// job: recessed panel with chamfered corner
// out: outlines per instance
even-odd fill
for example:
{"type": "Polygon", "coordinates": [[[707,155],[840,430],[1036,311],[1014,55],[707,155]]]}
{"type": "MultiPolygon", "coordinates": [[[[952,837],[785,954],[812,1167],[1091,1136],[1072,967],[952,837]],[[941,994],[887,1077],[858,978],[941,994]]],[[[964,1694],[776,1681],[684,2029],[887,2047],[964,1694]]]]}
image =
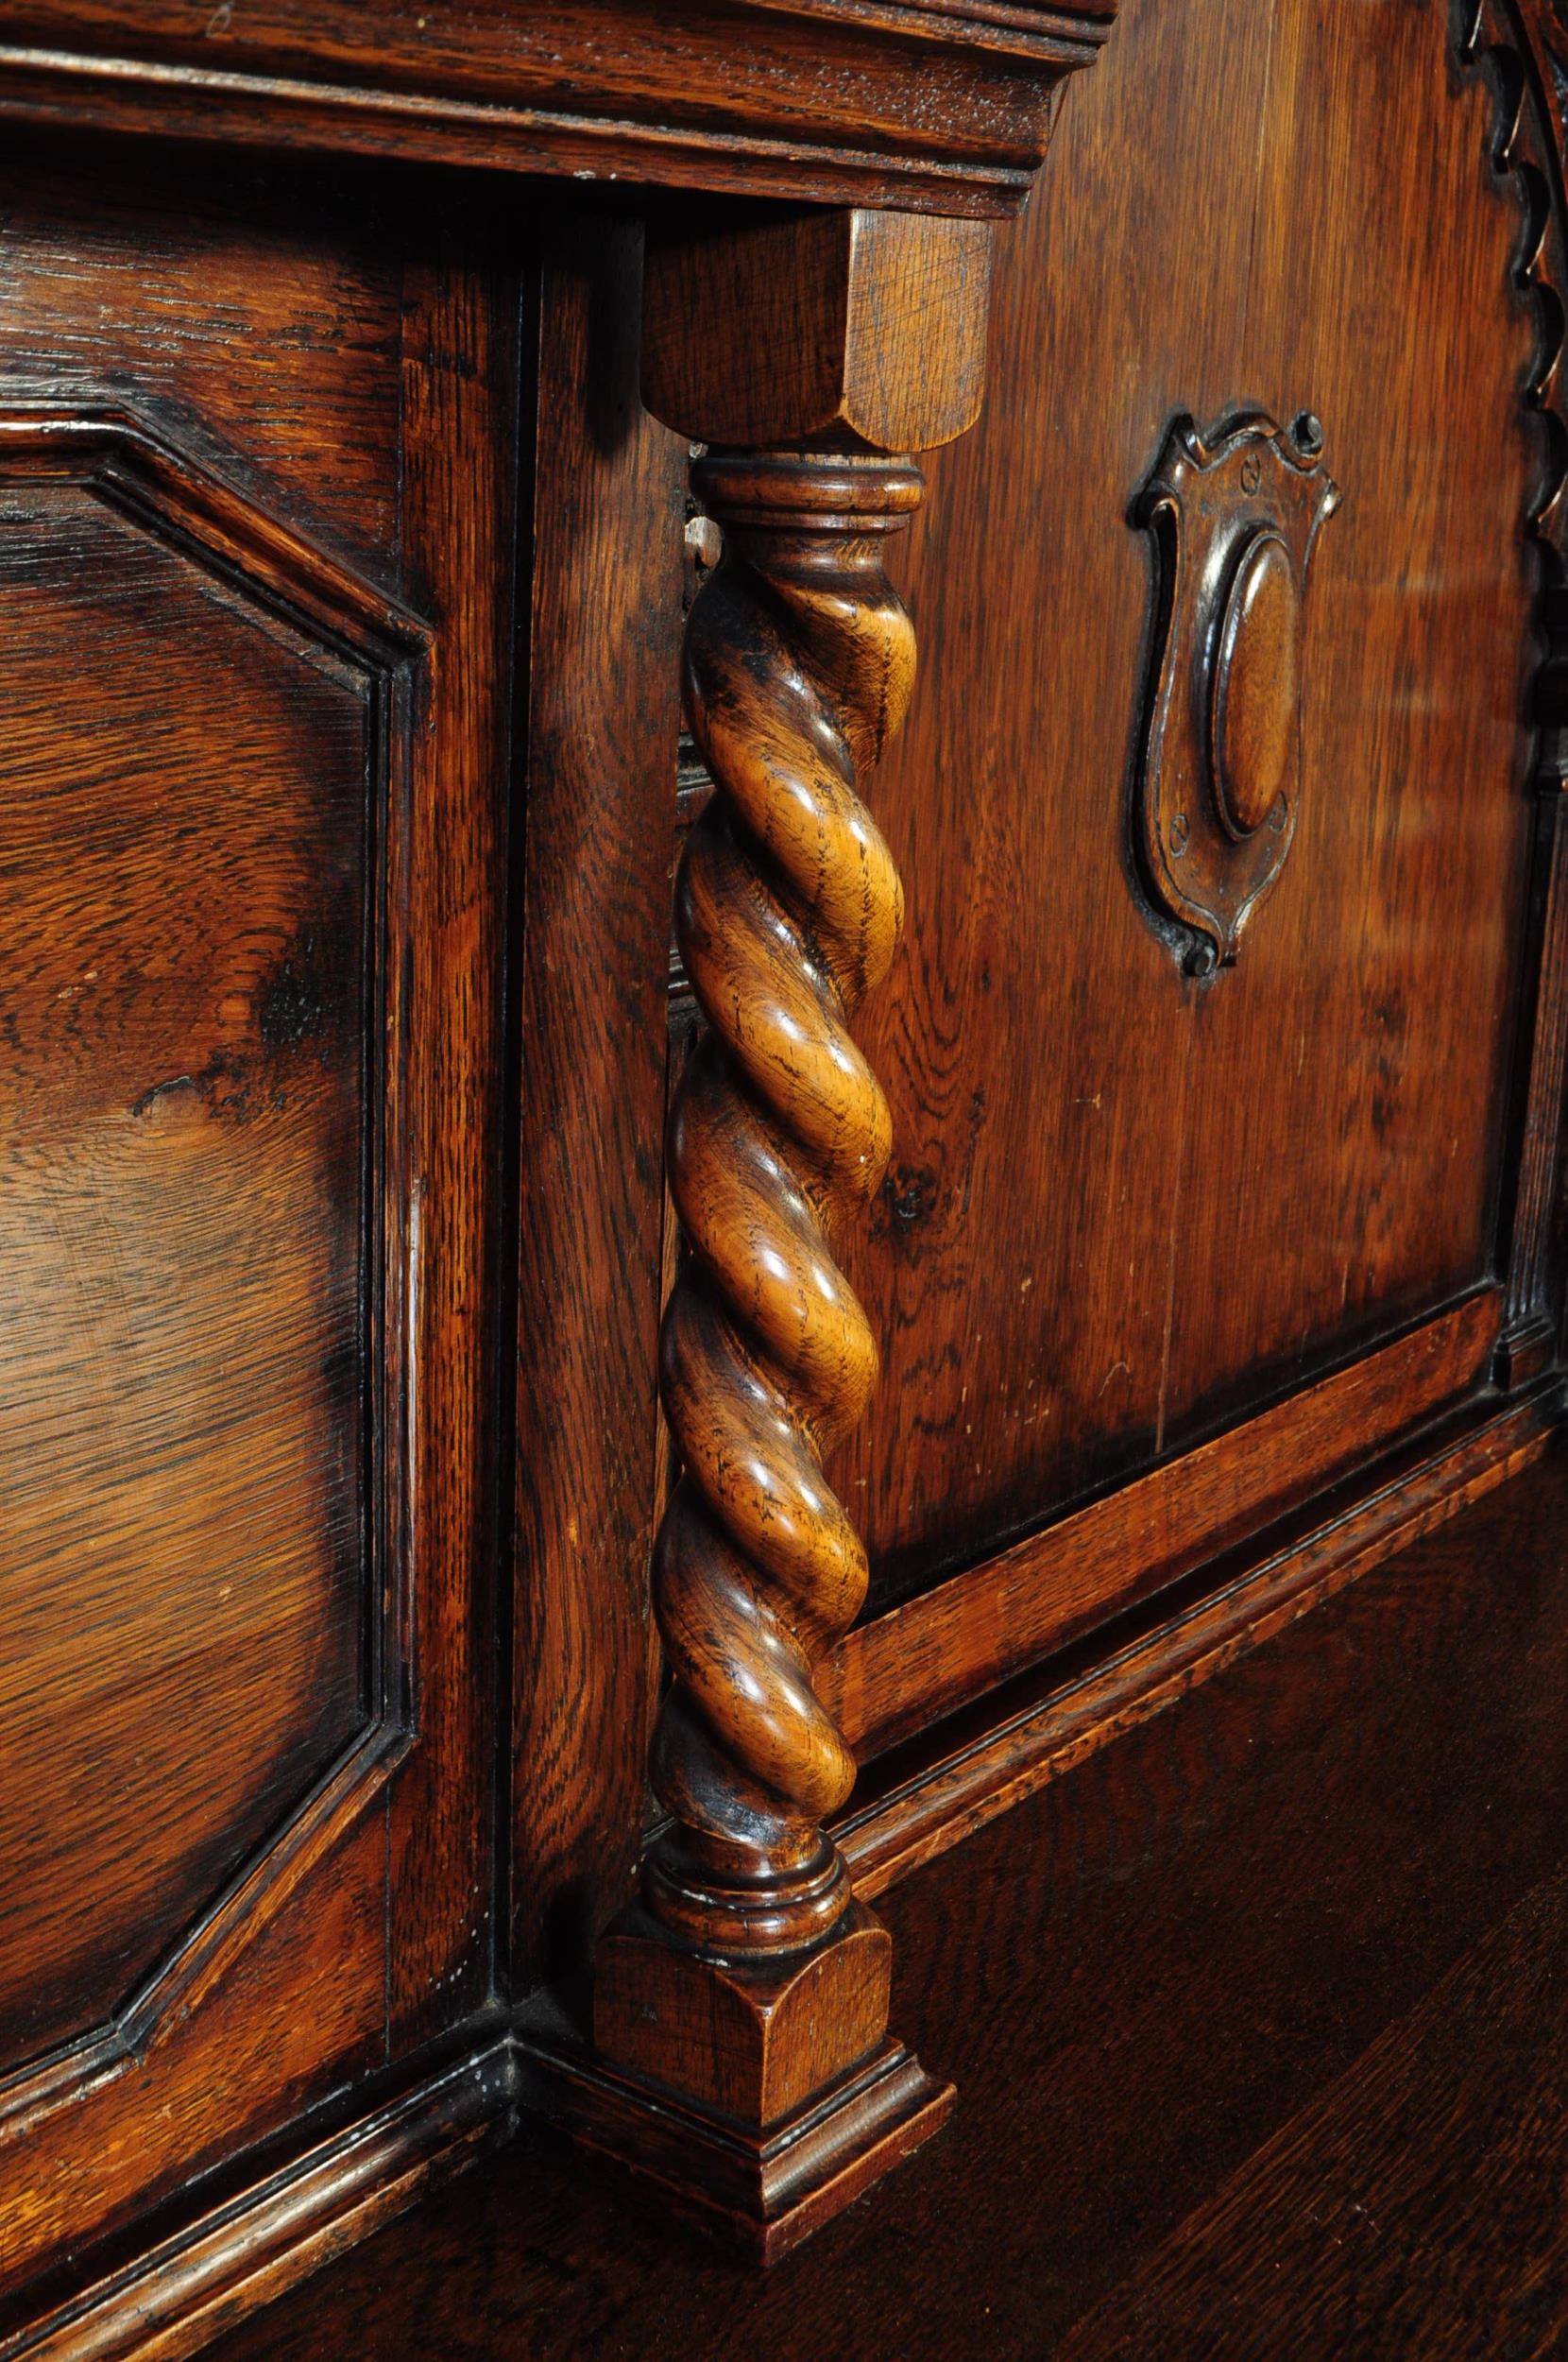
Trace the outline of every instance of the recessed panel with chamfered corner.
{"type": "Polygon", "coordinates": [[[375,1004],[388,669],[344,645],[271,583],[279,551],[247,561],[232,545],[247,513],[127,426],[0,420],[0,650],[8,720],[0,749],[0,1016],[9,1084],[0,1107],[0,1586],[6,1644],[0,1654],[0,2073],[101,2026],[182,1939],[375,1712],[368,1590],[366,1193],[377,1142],[365,1080],[365,1029],[375,1004]]]}
{"type": "Polygon", "coordinates": [[[0,213],[0,611],[8,725],[0,753],[0,1012],[10,1087],[0,1108],[0,2342],[143,2341],[200,2285],[262,2285],[300,2225],[423,2173],[496,2104],[488,2071],[425,2093],[414,2055],[493,1992],[494,1553],[503,947],[520,279],[527,229],[388,181],[376,200],[306,167],[230,168],[15,142],[0,213]],[[145,2274],[125,2268],[153,2211],[161,2246],[145,2274]],[[370,2131],[349,2095],[380,2073],[370,2131]]]}
{"type": "Polygon", "coordinates": [[[1541,323],[1518,288],[1523,192],[1494,166],[1497,98],[1453,10],[1377,0],[1129,0],[1100,66],[1073,89],[1031,214],[1004,238],[986,413],[972,436],[930,460],[927,514],[895,560],[924,642],[921,689],[874,796],[909,891],[908,946],[894,989],[867,1008],[863,1042],[893,1100],[895,1159],[872,1228],[844,1251],[886,1352],[885,1383],[836,1471],[866,1524],[882,1604],[923,1589],[1082,1499],[1284,1396],[1493,1278],[1526,945],[1532,813],[1527,689],[1541,648],[1528,516],[1545,461],[1526,400],[1541,323]],[[1277,443],[1340,493],[1312,545],[1274,516],[1263,449],[1277,443]],[[1215,468],[1189,467],[1179,533],[1150,531],[1150,496],[1185,422],[1215,468]]]}

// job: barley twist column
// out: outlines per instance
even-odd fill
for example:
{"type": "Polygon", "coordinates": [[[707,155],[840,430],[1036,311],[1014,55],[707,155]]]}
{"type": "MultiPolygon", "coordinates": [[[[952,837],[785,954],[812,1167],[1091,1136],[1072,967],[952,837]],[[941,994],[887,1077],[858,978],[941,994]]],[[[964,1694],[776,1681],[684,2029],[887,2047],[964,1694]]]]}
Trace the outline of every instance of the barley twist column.
{"type": "Polygon", "coordinates": [[[885,1929],[855,1898],[825,1824],[847,1798],[857,1767],[813,1688],[813,1669],[853,1620],[866,1591],[866,1553],[824,1464],[862,1413],[878,1373],[878,1342],[833,1257],[834,1234],[863,1214],[890,1155],[889,1107],[849,1029],[858,1003],[889,974],[902,921],[903,892],[865,794],[913,684],[913,631],[882,570],[887,539],[906,526],[924,491],[912,454],[963,432],[980,403],[989,261],[988,232],[977,224],[853,214],[751,225],[656,248],[645,300],[644,393],[655,413],[709,447],[693,471],[696,495],[724,533],[724,556],[693,604],[685,647],[685,709],[715,784],[677,881],[676,930],[705,1024],[672,1108],[667,1166],[684,1252],[663,1326],[661,1389],[682,1470],[655,1554],[655,1605],[671,1678],[654,1750],[653,1783],[670,1823],[644,1863],[640,1900],[605,1933],[597,1951],[594,2028],[602,2080],[583,2137],[612,2150],[767,2259],[793,2243],[938,2128],[951,2097],[888,2031],[891,1946],[885,1929]]]}
{"type": "Polygon", "coordinates": [[[698,494],[725,530],[725,559],[696,600],[687,639],[686,707],[716,791],[689,845],[677,893],[677,935],[707,1027],[681,1084],[670,1126],[668,1172],[688,1254],[664,1321],[663,1398],[684,1472],[658,1539],[655,1601],[673,1684],[660,1722],[654,1784],[676,1825],[647,1864],[643,1888],[651,1912],[698,1948],[726,1955],[787,1951],[827,1934],[849,1903],[844,1871],[820,1824],[847,1796],[856,1767],[810,1687],[813,1662],[857,1615],[866,1585],[865,1551],[821,1463],[861,1413],[878,1371],[877,1342],[831,1256],[830,1230],[863,1207],[882,1177],[892,1137],[885,1097],[847,1031],[846,1018],[890,967],[902,918],[902,887],[860,789],[907,705],[914,664],[912,628],[881,569],[883,537],[905,524],[924,488],[917,470],[895,459],[762,454],[708,457],[695,471],[698,494]]]}

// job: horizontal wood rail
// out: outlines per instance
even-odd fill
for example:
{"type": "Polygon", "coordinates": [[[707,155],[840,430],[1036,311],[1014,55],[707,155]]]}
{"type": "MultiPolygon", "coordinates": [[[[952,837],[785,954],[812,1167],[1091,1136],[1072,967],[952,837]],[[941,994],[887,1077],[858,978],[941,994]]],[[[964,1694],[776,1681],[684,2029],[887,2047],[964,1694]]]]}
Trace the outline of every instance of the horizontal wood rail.
{"type": "Polygon", "coordinates": [[[818,1690],[862,1762],[1060,1649],[1084,1629],[1135,1604],[1269,1523],[1466,1392],[1478,1378],[1499,1335],[1501,1292],[1490,1287],[1305,1391],[1059,1520],[989,1561],[851,1632],[819,1672],[818,1690]]]}
{"type": "Polygon", "coordinates": [[[1565,1412],[1559,1384],[1548,1380],[1511,1405],[1491,1397],[1452,1412],[1426,1434],[1391,1450],[1345,1500],[1343,1491],[1285,1521],[1227,1566],[1204,1567],[1217,1586],[1082,1666],[1065,1659],[999,1690],[984,1707],[885,1757],[834,1833],[859,1895],[873,1898],[976,1832],[1092,1753],[1161,1711],[1404,1549],[1529,1467],[1561,1431],[1565,1412]]]}
{"type": "Polygon", "coordinates": [[[873,9],[825,0],[700,0],[675,10],[651,0],[588,0],[574,9],[472,9],[450,0],[394,0],[370,11],[354,0],[329,0],[305,11],[275,0],[196,9],[128,0],[77,0],[77,5],[0,11],[0,116],[46,124],[383,157],[959,215],[1007,216],[1023,204],[1050,136],[1058,84],[1093,60],[1113,27],[1116,0],[991,8],[981,0],[886,0],[873,9]]]}

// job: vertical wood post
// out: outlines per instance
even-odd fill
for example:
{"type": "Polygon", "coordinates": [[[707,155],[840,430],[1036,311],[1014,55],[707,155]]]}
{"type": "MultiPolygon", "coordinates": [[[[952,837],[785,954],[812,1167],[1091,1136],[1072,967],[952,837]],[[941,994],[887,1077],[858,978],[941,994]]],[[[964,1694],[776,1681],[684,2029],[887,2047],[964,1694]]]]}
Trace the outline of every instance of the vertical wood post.
{"type": "Polygon", "coordinates": [[[902,887],[864,796],[913,685],[913,632],[882,568],[886,539],[906,527],[924,492],[913,454],[963,433],[980,402],[991,233],[974,223],[850,213],[775,218],[654,245],[644,298],[644,399],[657,417],[709,448],[693,469],[697,497],[724,532],[724,556],[693,605],[685,648],[685,707],[715,791],[689,843],[677,889],[677,934],[706,1024],[673,1105],[667,1155],[684,1257],[662,1329],[662,1395],[682,1469],[655,1555],[656,1609],[672,1677],[655,1747],[654,1785],[671,1823],[644,1863],[640,1900],[607,1930],[597,1951],[594,2029],[603,2080],[587,2138],[656,2177],[673,2199],[722,2222],[764,2261],[784,2251],[936,2130],[952,2100],[888,2030],[891,1940],[853,1892],[824,1823],[849,1795],[855,1761],[812,1688],[813,1666],[857,1616],[868,1580],[864,1549],[822,1464],[861,1414],[878,1373],[878,1343],[832,1256],[833,1234],[861,1215],[892,1146],[888,1104],[848,1030],[856,1005],[890,970],[902,920],[902,887]]]}

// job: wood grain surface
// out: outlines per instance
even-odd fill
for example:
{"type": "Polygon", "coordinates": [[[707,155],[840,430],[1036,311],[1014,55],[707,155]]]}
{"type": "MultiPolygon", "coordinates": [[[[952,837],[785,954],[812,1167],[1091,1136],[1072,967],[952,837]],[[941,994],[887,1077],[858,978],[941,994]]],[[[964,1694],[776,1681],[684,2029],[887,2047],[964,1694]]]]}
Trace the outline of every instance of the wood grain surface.
{"type": "Polygon", "coordinates": [[[1515,288],[1535,316],[1537,335],[1525,402],[1535,416],[1539,464],[1528,520],[1543,589],[1540,621],[1546,654],[1534,680],[1536,828],[1531,878],[1531,920],[1515,1079],[1514,1148],[1503,1179],[1503,1237],[1506,1242],[1508,1304],[1498,1374],[1507,1384],[1525,1383],[1556,1357],[1562,1269],[1560,1144],[1568,1073],[1568,995],[1565,991],[1562,810],[1563,757],[1561,693],[1568,617],[1568,427],[1562,375],[1564,291],[1568,286],[1568,220],[1559,197],[1565,141],[1563,79],[1550,65],[1552,27],[1542,0],[1530,0],[1523,11],[1488,0],[1471,0],[1463,21],[1468,55],[1490,74],[1495,105],[1493,161],[1529,216],[1530,227],[1515,252],[1515,288]]]}
{"type": "MultiPolygon", "coordinates": [[[[679,1681],[659,1789],[730,1883],[688,1881],[677,1973],[693,2114],[735,2089],[690,1970],[760,1894],[772,1939],[849,1893],[826,1816],[848,1787],[844,1734],[879,1752],[844,1836],[896,1942],[892,2022],[965,2092],[957,2146],[852,2209],[774,2297],[622,2211],[534,2133],[398,2250],[265,2334],[278,2353],[1224,2352],[1238,2281],[1276,2350],[1389,2339],[1413,2361],[1560,2338],[1543,1960],[1560,1936],[1563,891],[1561,97],[1522,42],[1546,0],[584,0],[579,8],[0,1],[0,2355],[126,2356],[148,2336],[165,2360],[510,2123],[542,1975],[574,2006],[587,1957],[629,1890],[657,1690],[648,1584],[656,1508],[720,1531],[733,1584],[672,1546],[660,1594],[679,1681]],[[1162,597],[1135,501],[1179,418],[1317,423],[1342,501],[1303,601],[1276,566],[1247,625],[1237,575],[1203,613],[1219,625],[1210,767],[1234,830],[1298,777],[1300,817],[1241,956],[1202,976],[1175,957],[1130,837],[1162,597]],[[662,1226],[685,435],[743,444],[707,456],[690,546],[710,580],[756,577],[693,703],[721,799],[683,895],[683,982],[775,1104],[750,1147],[674,1167],[688,1266],[662,1226]],[[913,471],[895,445],[957,432],[973,415],[989,224],[1015,205],[1075,76],[1034,212],[1007,231],[987,410],[932,466],[890,593],[836,485],[913,471]],[[540,196],[536,170],[634,175],[770,199],[702,214],[713,243],[666,282],[639,407],[636,305],[644,212],[652,252],[693,236],[690,212],[621,192],[540,196]],[[788,1202],[795,1247],[895,1148],[867,1231],[783,1276],[844,1313],[793,1360],[763,1216],[788,1202]],[[864,783],[922,640],[923,693],[836,869],[817,859],[779,753],[864,783]],[[806,1553],[731,1413],[766,1364],[793,1417],[806,1553]],[[655,1323],[675,1277],[673,1495],[654,1401],[655,1323]],[[1366,2230],[1348,2159],[1405,2229],[1347,2288],[1366,2230]],[[814,563],[822,619],[764,644],[814,563]],[[869,1547],[874,1617],[811,1678],[852,1616],[869,1547]]],[[[840,1962],[843,2011],[758,2049],[745,2135],[724,2148],[748,2192],[807,2161],[835,2204],[941,2093],[901,2052],[878,2082],[880,1931],[840,1962]]],[[[809,1970],[759,1975],[745,2040],[809,1970]]]]}
{"type": "Polygon", "coordinates": [[[656,1540],[654,1601],[672,1679],[656,1735],[653,1787],[676,1826],[645,1865],[643,1894],[654,1915],[705,1951],[786,1952],[827,1935],[848,1895],[820,1825],[854,1785],[855,1762],[811,1690],[814,1667],[861,1606],[868,1568],[851,1519],[822,1481],[822,1457],[861,1415],[878,1371],[877,1343],[834,1261],[838,1235],[863,1216],[889,1153],[886,1101],[847,1032],[846,1018],[892,966],[902,916],[902,887],[862,797],[885,745],[902,721],[915,676],[913,633],[884,572],[883,545],[918,508],[923,479],[908,459],[768,451],[710,455],[697,463],[695,489],[726,532],[725,556],[694,600],[684,644],[685,708],[715,788],[685,847],[676,888],[676,935],[705,1025],[673,1093],[666,1161],[687,1253],[665,1310],[660,1359],[662,1401],[682,1471],[656,1540]]]}
{"type": "Polygon", "coordinates": [[[1423,1535],[1521,1474],[1553,1446],[1562,1421],[1551,1383],[1505,1406],[1485,1397],[1461,1407],[1367,1465],[1357,1476],[1211,1563],[1143,1616],[1128,1617],[987,1695],[976,1707],[927,1728],[872,1766],[835,1833],[860,1893],[875,1896],[916,1867],[963,1842],[1078,1760],[1180,1699],[1423,1535]]]}
{"type": "Polygon", "coordinates": [[[1496,110],[1481,75],[1459,70],[1445,11],[1303,0],[1237,11],[1217,0],[1132,0],[1099,66],[1075,87],[1030,216],[1001,235],[988,408],[969,438],[931,460],[927,528],[897,559],[930,683],[879,778],[878,809],[907,884],[911,917],[897,992],[867,1011],[863,1046],[891,1091],[895,1148],[873,1238],[850,1251],[849,1273],[887,1349],[887,1384],[833,1473],[867,1528],[878,1607],[974,1563],[1090,1489],[1129,1475],[1492,1275],[1532,839],[1525,710],[1536,591],[1525,526],[1540,464],[1524,398],[1536,329],[1513,284],[1521,192],[1491,166],[1496,110]],[[1210,420],[1253,405],[1285,420],[1316,412],[1344,503],[1319,543],[1301,644],[1304,796],[1299,835],[1253,942],[1206,986],[1182,977],[1128,879],[1127,804],[1152,595],[1147,551],[1128,514],[1177,413],[1210,420]],[[1399,141],[1385,136],[1389,91],[1399,91],[1399,141]]]}
{"type": "Polygon", "coordinates": [[[1365,1467],[1376,1455],[1483,1382],[1501,1323],[1499,1291],[1483,1288],[1459,1307],[1145,1474],[847,1635],[824,1669],[820,1686],[863,1761],[1104,1622],[1169,1588],[1365,1467]]]}
{"type": "Polygon", "coordinates": [[[983,221],[934,222],[863,209],[826,211],[758,207],[737,221],[714,218],[711,206],[695,203],[671,211],[655,225],[645,285],[642,331],[642,395],[653,414],[708,444],[765,447],[814,438],[896,454],[916,454],[966,433],[978,417],[983,397],[993,232],[983,221]],[[919,368],[900,367],[902,356],[917,349],[919,368]]]}
{"type": "Polygon", "coordinates": [[[1335,2353],[1449,2357],[1559,2352],[1568,2319],[1560,2167],[1568,2137],[1562,2091],[1568,2044],[1562,1960],[1568,1930],[1568,1870],[1559,1869],[1534,1890],[1321,2097],[1286,2127],[1057,2350],[1064,2362],[1131,2362],[1150,2353],[1230,2362],[1266,2351],[1287,2362],[1335,2353]]]}
{"type": "Polygon", "coordinates": [[[0,597],[10,721],[5,743],[4,1028],[8,1050],[0,1280],[11,1314],[0,1333],[0,1457],[10,1471],[0,1580],[7,1604],[0,1749],[16,1772],[0,1786],[0,2069],[107,2018],[360,1725],[367,1702],[362,1266],[369,1124],[359,1048],[380,953],[367,792],[379,796],[367,682],[87,485],[28,474],[20,461],[0,488],[0,597]]]}
{"type": "Polygon", "coordinates": [[[416,734],[408,824],[409,954],[401,983],[409,999],[409,1037],[398,1103],[407,1205],[394,1224],[403,1283],[395,1299],[411,1371],[405,1438],[416,1685],[410,1705],[417,1739],[387,1808],[386,2050],[397,2058],[489,2001],[505,1936],[495,1872],[497,1754],[507,1708],[500,1648],[504,1589],[498,1564],[508,1467],[503,1175],[505,945],[517,629],[509,564],[516,536],[520,454],[513,437],[527,364],[520,351],[521,299],[532,257],[515,217],[476,226],[456,196],[393,213],[404,272],[398,372],[401,418],[399,553],[406,598],[432,625],[431,679],[416,734]]]}
{"type": "MultiPolygon", "coordinates": [[[[242,2186],[328,2097],[403,2062],[485,2006],[493,1989],[501,1018],[519,265],[428,200],[351,224],[323,183],[213,172],[198,191],[115,160],[89,179],[11,153],[0,214],[0,565],[9,679],[4,1030],[17,1087],[6,1101],[4,1461],[7,1473],[0,1972],[0,2339],[125,2268],[134,2222],[164,2243],[242,2186]]],[[[414,2111],[404,2149],[434,2156],[447,2133],[414,2111]]]]}
{"type": "Polygon", "coordinates": [[[674,895],[675,943],[703,1022],[672,1081],[665,1168],[682,1245],[660,1330],[660,1396],[678,1473],[656,1538],[652,1597],[668,1673],[651,1754],[651,1786],[670,1823],[642,1859],[639,1903],[612,1922],[594,1951],[593,2064],[556,2080],[562,2123],[732,2230],[762,2262],[791,2249],[937,2130],[952,2098],[887,2035],[888,1937],[851,1891],[823,1823],[854,1786],[855,1760],[812,1690],[813,1669],[862,1605],[869,1569],[855,1524],[823,1480],[823,1458],[861,1416],[879,1368],[877,1342],[834,1260],[835,1240],[877,1193],[890,1149],[887,1104],[846,1023],[894,964],[903,889],[863,796],[914,685],[914,634],[884,571],[883,546],[918,509],[924,479],[902,445],[944,441],[971,423],[984,360],[989,233],[954,222],[881,226],[860,213],[833,224],[828,241],[722,231],[657,241],[645,258],[643,398],[683,434],[722,444],[696,457],[690,487],[723,550],[690,604],[681,655],[685,718],[713,786],[683,847],[674,895]],[[728,365],[753,338],[759,353],[806,356],[774,371],[728,365]],[[690,2141],[669,2132],[670,2094],[697,2120],[690,2141]]]}
{"type": "Polygon", "coordinates": [[[691,0],[677,12],[652,0],[576,0],[576,5],[470,7],[442,0],[222,0],[213,9],[123,0],[9,0],[0,10],[0,111],[15,120],[485,165],[518,171],[895,206],[949,215],[1008,214],[1023,201],[1054,122],[1054,95],[1065,77],[1092,62],[1114,23],[1116,0],[691,0]]]}
{"type": "Polygon", "coordinates": [[[646,1578],[654,1532],[667,1036],[666,972],[673,843],[686,450],[641,409],[638,397],[641,227],[580,218],[554,242],[540,284],[531,529],[537,576],[525,715],[526,814],[520,862],[525,932],[519,980],[516,1614],[512,1679],[515,1979],[524,1990],[545,1972],[558,1984],[582,1979],[591,1942],[634,1882],[656,1686],[656,1650],[646,1578]]]}
{"type": "Polygon", "coordinates": [[[532,2143],[496,2161],[213,2350],[213,2362],[307,2362],[349,2346],[368,2362],[399,2362],[431,2347],[456,2357],[717,2362],[739,2347],[766,2362],[827,2347],[854,2362],[1045,2362],[1087,2318],[1145,2331],[1120,2346],[1083,2328],[1084,2352],[1386,2356],[1388,2362],[1548,2353],[1568,2270],[1561,2206],[1561,1814],[1568,1773],[1568,1468],[1559,1452],[1142,1727],[1132,1731],[883,1901],[895,1943],[898,2020],[964,2094],[946,2138],[765,2281],[712,2258],[612,2187],[532,2143]],[[1268,2342],[1226,2339],[1232,2270],[1253,2297],[1268,2342]],[[1292,2203],[1276,2286],[1267,2285],[1269,2207],[1292,2203]],[[1355,2121],[1366,2127],[1365,2181],[1336,2138],[1355,2121]]]}

